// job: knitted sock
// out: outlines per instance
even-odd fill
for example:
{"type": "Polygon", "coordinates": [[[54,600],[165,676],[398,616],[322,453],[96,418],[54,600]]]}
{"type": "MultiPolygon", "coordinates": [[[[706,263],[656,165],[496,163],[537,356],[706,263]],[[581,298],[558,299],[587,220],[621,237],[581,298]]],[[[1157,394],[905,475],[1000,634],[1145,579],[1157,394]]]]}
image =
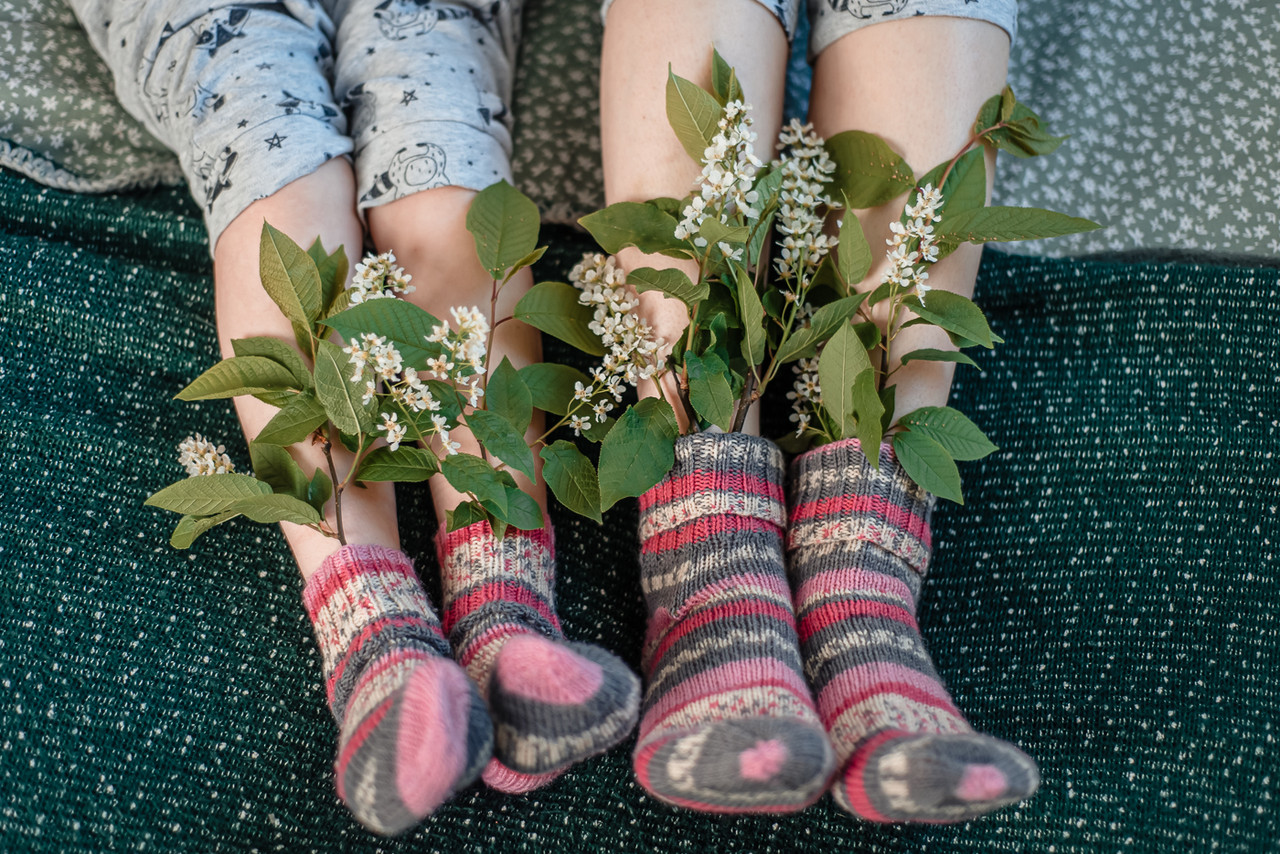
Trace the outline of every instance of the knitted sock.
{"type": "Polygon", "coordinates": [[[644,650],[646,690],[634,764],[639,781],[653,796],[672,804],[710,812],[780,812],[800,810],[822,796],[834,767],[834,755],[820,723],[803,676],[791,600],[784,569],[781,532],[785,520],[782,453],[770,441],[742,434],[704,433],[679,438],[675,446],[676,464],[666,478],[640,498],[641,581],[650,617],[644,650]]]}
{"type": "Polygon", "coordinates": [[[314,626],[322,656],[328,701],[340,731],[335,773],[338,794],[361,823],[377,833],[394,834],[410,827],[435,810],[451,793],[475,780],[491,753],[492,729],[484,704],[462,670],[450,659],[450,650],[410,561],[398,550],[372,545],[345,546],[326,560],[303,589],[304,605],[314,626]]]}
{"type": "Polygon", "coordinates": [[[856,439],[818,447],[793,463],[793,504],[789,534],[790,569],[806,672],[844,770],[832,789],[836,801],[845,809],[871,821],[956,822],[966,820],[1030,796],[1040,783],[1036,762],[1011,744],[974,732],[953,703],[926,650],[916,622],[916,605],[931,550],[929,519],[935,498],[914,484],[900,467],[890,444],[881,445],[878,472],[865,458],[856,439]]]}
{"type": "Polygon", "coordinates": [[[574,763],[612,747],[628,735],[636,722],[640,681],[618,658],[595,646],[566,641],[554,609],[554,548],[550,528],[529,532],[512,529],[499,541],[486,521],[449,532],[441,530],[437,540],[445,600],[444,621],[455,655],[487,700],[495,731],[494,761],[484,773],[485,782],[502,791],[523,792],[543,784],[574,763]]]}

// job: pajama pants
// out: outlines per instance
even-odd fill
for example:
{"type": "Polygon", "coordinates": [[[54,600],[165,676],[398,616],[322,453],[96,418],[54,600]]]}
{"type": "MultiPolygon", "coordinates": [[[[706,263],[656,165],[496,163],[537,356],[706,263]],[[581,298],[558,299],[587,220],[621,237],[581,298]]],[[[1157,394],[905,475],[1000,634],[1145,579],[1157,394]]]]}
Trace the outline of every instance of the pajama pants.
{"type": "MultiPolygon", "coordinates": [[[[1003,28],[1012,39],[1016,34],[1017,14],[1017,0],[807,0],[811,30],[809,56],[814,58],[840,37],[863,27],[882,22],[917,16],[944,16],[968,18],[987,21],[1003,28]]],[[[755,0],[772,12],[783,27],[789,40],[794,36],[803,0],[755,0]]],[[[601,15],[605,18],[613,0],[604,0],[601,15]]]]}
{"type": "Polygon", "coordinates": [[[178,156],[192,192],[203,210],[212,248],[225,227],[252,202],[268,196],[335,157],[350,156],[354,162],[360,211],[419,191],[449,185],[479,190],[510,175],[510,97],[523,0],[285,0],[278,2],[207,0],[69,0],[94,46],[112,70],[120,103],[178,156]]]}

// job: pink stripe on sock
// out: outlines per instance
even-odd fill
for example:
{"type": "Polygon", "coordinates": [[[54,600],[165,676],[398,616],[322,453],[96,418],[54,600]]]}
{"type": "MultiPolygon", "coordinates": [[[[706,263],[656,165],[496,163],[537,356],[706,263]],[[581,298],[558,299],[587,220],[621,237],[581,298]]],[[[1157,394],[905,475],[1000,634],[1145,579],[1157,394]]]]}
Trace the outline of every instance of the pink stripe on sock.
{"type": "Polygon", "coordinates": [[[394,695],[390,695],[371,712],[361,723],[344,746],[335,763],[336,781],[339,796],[345,801],[346,797],[343,784],[347,767],[351,759],[386,716],[394,699],[394,695]]]}
{"type": "Polygon", "coordinates": [[[526,774],[512,770],[495,758],[490,760],[482,773],[482,780],[492,789],[509,794],[522,794],[543,787],[562,775],[564,770],[541,774],[526,774]]]}
{"type": "Polygon", "coordinates": [[[721,491],[764,496],[781,502],[785,500],[785,493],[781,485],[769,479],[736,472],[725,472],[718,475],[708,472],[694,472],[682,476],[666,479],[644,493],[639,500],[641,512],[670,501],[681,500],[705,491],[721,491]]]}
{"type": "Polygon", "coordinates": [[[504,602],[525,605],[531,607],[559,629],[558,619],[545,599],[522,585],[505,582],[495,582],[474,588],[456,599],[450,604],[443,617],[445,632],[451,631],[458,621],[479,607],[496,602],[504,602]]]}
{"type": "Polygon", "coordinates": [[[867,763],[881,745],[888,741],[908,735],[899,731],[887,731],[878,734],[865,741],[849,760],[841,777],[841,784],[844,788],[846,797],[855,814],[870,821],[883,822],[892,821],[874,807],[867,793],[864,777],[867,763]]]}
{"type": "Polygon", "coordinates": [[[953,711],[954,706],[948,693],[942,684],[929,676],[905,666],[886,662],[874,662],[845,670],[835,676],[818,692],[819,709],[833,708],[833,718],[857,703],[881,693],[900,693],[913,699],[953,711]],[[911,689],[911,694],[904,693],[904,689],[911,689]]]}
{"type": "Polygon", "coordinates": [[[391,668],[411,660],[424,662],[438,657],[435,653],[401,647],[381,656],[363,670],[358,681],[351,691],[349,696],[354,699],[367,685],[391,668]]]}
{"type": "Polygon", "coordinates": [[[686,635],[706,625],[737,617],[757,617],[775,619],[794,627],[794,617],[790,608],[771,603],[747,600],[738,600],[717,605],[680,620],[674,630],[669,633],[652,653],[647,667],[650,673],[656,670],[661,659],[670,647],[686,635]]]}
{"type": "Polygon", "coordinates": [[[922,541],[926,548],[931,547],[931,532],[925,520],[905,509],[877,495],[841,495],[809,502],[798,503],[792,510],[790,527],[816,517],[829,521],[843,519],[856,514],[870,514],[882,519],[891,526],[908,533],[922,541]]]}
{"type": "MultiPolygon", "coordinates": [[[[495,539],[489,522],[485,520],[451,531],[446,531],[443,524],[437,536],[438,549],[443,559],[459,547],[474,539],[495,539]]],[[[554,556],[554,540],[549,526],[531,531],[523,531],[513,528],[509,528],[506,536],[526,539],[532,544],[545,548],[550,554],[554,556]]]]}
{"type": "Polygon", "coordinates": [[[798,628],[800,640],[804,642],[827,627],[854,618],[877,617],[893,620],[917,632],[918,626],[915,617],[905,608],[875,601],[859,600],[844,600],[825,603],[804,613],[800,618],[798,628]]]}
{"type": "Polygon", "coordinates": [[[911,604],[914,600],[909,587],[898,579],[886,574],[862,569],[852,568],[820,572],[805,580],[795,592],[795,600],[800,606],[816,598],[834,595],[856,595],[867,592],[873,592],[901,599],[911,604]]]}
{"type": "Polygon", "coordinates": [[[802,677],[771,656],[737,661],[702,671],[679,683],[662,696],[658,702],[648,708],[640,725],[641,738],[667,717],[684,707],[717,694],[770,687],[785,689],[803,700],[804,705],[812,709],[808,687],[802,677]]]}
{"type": "Polygon", "coordinates": [[[522,624],[510,623],[500,623],[488,629],[483,633],[471,639],[464,649],[455,651],[458,662],[464,669],[468,668],[473,659],[477,656],[490,644],[504,642],[516,634],[532,633],[532,629],[522,624]]]}
{"type": "MultiPolygon", "coordinates": [[[[347,561],[338,559],[342,552],[337,553],[326,560],[322,567],[308,581],[303,591],[304,605],[313,623],[336,591],[348,586],[357,579],[364,576],[397,576],[417,581],[417,577],[412,568],[398,551],[377,547],[364,547],[365,552],[377,548],[380,554],[364,557],[355,554],[347,561]],[[397,559],[387,558],[381,566],[369,565],[382,553],[392,553],[397,559]],[[355,562],[363,559],[367,561],[363,565],[355,562]],[[358,571],[352,572],[352,566],[358,566],[358,571]]],[[[349,546],[345,549],[361,548],[349,546]]]]}
{"type": "Polygon", "coordinates": [[[650,554],[679,549],[704,541],[710,537],[726,533],[754,532],[779,534],[781,530],[776,524],[759,519],[731,514],[720,514],[701,517],[674,529],[653,534],[642,545],[641,554],[650,554]]]}
{"type": "Polygon", "coordinates": [[[408,616],[406,617],[383,618],[372,622],[367,626],[351,641],[342,657],[337,663],[327,683],[328,697],[332,700],[334,687],[341,677],[353,654],[375,635],[386,628],[407,627],[424,628],[443,638],[438,625],[421,617],[408,616]]]}

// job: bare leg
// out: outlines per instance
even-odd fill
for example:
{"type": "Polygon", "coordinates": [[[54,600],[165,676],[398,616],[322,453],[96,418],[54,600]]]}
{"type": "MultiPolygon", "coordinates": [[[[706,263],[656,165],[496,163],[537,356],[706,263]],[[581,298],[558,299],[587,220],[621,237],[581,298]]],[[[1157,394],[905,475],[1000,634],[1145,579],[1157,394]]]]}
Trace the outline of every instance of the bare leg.
{"type": "MultiPolygon", "coordinates": [[[[233,356],[231,339],[270,335],[292,344],[294,337],[290,324],[262,288],[259,276],[259,242],[264,219],[305,247],[319,235],[328,252],[344,245],[348,256],[358,261],[362,243],[362,228],[354,207],[355,192],[351,168],[345,160],[334,158],[313,173],[291,183],[272,196],[249,205],[222,233],[215,248],[215,279],[218,331],[223,357],[233,356]]],[[[344,531],[349,543],[399,547],[394,490],[390,484],[372,484],[366,489],[350,489],[343,494],[344,531]]],[[[309,578],[326,558],[341,548],[338,541],[299,525],[283,521],[281,526],[305,580],[309,578]]],[[[237,413],[247,439],[252,439],[279,410],[247,396],[234,399],[237,413]]],[[[289,449],[307,474],[317,468],[328,470],[324,455],[318,445],[295,445],[289,449]]],[[[333,448],[339,479],[349,470],[352,456],[336,442],[333,448]]]]}
{"type": "MultiPolygon", "coordinates": [[[[820,55],[815,66],[810,116],[818,134],[828,137],[845,130],[865,130],[879,135],[904,157],[918,176],[955,155],[968,139],[980,105],[1004,86],[1010,42],[1003,29],[987,22],[950,17],[922,17],[880,24],[855,31],[834,42],[820,55]]],[[[890,381],[897,386],[896,411],[901,416],[923,406],[946,405],[955,365],[951,363],[916,361],[896,373],[890,381]]],[[[930,269],[929,285],[971,296],[981,256],[981,247],[966,244],[930,269]]],[[[883,206],[859,212],[859,219],[877,259],[861,288],[873,289],[886,269],[882,248],[890,234],[889,223],[900,218],[906,200],[903,196],[883,206]]],[[[942,329],[922,324],[902,331],[893,344],[898,356],[919,348],[955,349],[942,329]]],[[[994,176],[995,151],[987,149],[988,193],[994,176]]]]}
{"type": "MultiPolygon", "coordinates": [[[[754,0],[660,0],[656,1],[617,0],[610,9],[604,40],[601,76],[601,124],[606,202],[641,201],[662,196],[680,198],[689,193],[700,170],[680,144],[666,119],[665,96],[668,62],[675,74],[710,88],[712,45],[734,68],[753,109],[754,129],[758,134],[757,156],[768,161],[781,124],[787,43],[783,29],[771,13],[754,0]]],[[[641,310],[659,336],[672,343],[689,322],[684,304],[653,291],[640,295],[641,310]]],[[[697,265],[628,248],[618,254],[623,269],[677,267],[694,276],[697,265]]],[[[639,386],[642,396],[657,396],[656,385],[647,381],[639,386]]],[[[669,377],[668,397],[674,396],[674,380],[669,377]]]]}

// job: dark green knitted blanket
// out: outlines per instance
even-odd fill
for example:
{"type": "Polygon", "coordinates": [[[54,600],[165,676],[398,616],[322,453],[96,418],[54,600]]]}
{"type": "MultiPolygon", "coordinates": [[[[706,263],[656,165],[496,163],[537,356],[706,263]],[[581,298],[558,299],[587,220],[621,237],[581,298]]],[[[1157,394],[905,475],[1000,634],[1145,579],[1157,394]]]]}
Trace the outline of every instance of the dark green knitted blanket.
{"type": "MultiPolygon", "coordinates": [[[[224,441],[242,468],[248,461],[227,401],[181,404],[170,397],[216,358],[211,285],[203,228],[183,190],[121,197],[72,197],[0,171],[0,851],[723,851],[957,852],[1272,851],[1280,834],[1280,653],[1280,508],[1280,349],[1275,346],[1280,270],[985,257],[978,295],[1007,344],[961,378],[955,397],[1004,450],[965,469],[967,506],[942,505],[934,523],[937,555],[921,620],[939,667],[976,727],[1017,742],[1042,763],[1044,786],[1035,800],[963,826],[883,827],[861,823],[825,802],[795,817],[717,818],[672,810],[647,798],[631,777],[628,745],[578,767],[547,788],[519,798],[470,789],[407,837],[386,841],[365,833],[337,802],[330,773],[336,729],[324,705],[318,653],[299,601],[300,583],[278,531],[237,521],[208,535],[189,553],[167,546],[171,515],[141,507],[147,494],[180,476],[173,446],[196,430],[224,441]]],[[[603,527],[557,513],[561,609],[568,634],[613,648],[635,665],[643,626],[637,581],[634,502],[610,512],[603,527]]],[[[429,581],[435,572],[426,491],[401,490],[401,524],[407,549],[429,581]]],[[[560,231],[541,276],[561,275],[584,245],[581,237],[560,231]]]]}

